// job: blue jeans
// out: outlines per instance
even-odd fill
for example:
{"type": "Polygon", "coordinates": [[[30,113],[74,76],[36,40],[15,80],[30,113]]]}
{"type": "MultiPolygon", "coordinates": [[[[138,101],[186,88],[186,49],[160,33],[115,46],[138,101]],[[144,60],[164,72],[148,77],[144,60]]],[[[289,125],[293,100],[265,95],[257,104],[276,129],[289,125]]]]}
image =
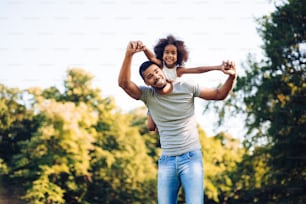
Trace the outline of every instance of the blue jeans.
{"type": "Polygon", "coordinates": [[[158,204],[177,204],[179,189],[181,185],[184,189],[186,204],[203,204],[204,200],[204,178],[202,158],[202,154],[201,150],[196,150],[177,156],[169,156],[163,155],[159,158],[158,167],[158,204]]]}

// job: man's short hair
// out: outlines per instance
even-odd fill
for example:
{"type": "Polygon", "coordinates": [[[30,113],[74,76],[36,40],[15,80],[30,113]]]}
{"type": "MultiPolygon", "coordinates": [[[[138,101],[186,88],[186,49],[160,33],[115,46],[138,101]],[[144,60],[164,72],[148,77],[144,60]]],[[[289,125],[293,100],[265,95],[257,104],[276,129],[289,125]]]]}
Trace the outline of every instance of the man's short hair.
{"type": "Polygon", "coordinates": [[[154,65],[152,64],[159,66],[155,63],[150,61],[146,61],[141,64],[139,69],[139,73],[143,80],[145,80],[143,74],[143,73],[146,69],[152,65],[154,65]]]}

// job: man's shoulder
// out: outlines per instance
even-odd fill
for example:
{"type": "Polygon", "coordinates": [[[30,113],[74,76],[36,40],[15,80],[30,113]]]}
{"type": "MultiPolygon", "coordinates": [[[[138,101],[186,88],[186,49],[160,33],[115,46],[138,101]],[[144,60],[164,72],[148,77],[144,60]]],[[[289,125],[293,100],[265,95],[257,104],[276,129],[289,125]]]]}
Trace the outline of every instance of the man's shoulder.
{"type": "Polygon", "coordinates": [[[173,83],[176,84],[179,86],[183,86],[181,87],[188,86],[195,86],[197,83],[196,82],[192,80],[180,79],[181,80],[177,80],[177,81],[173,83]]]}
{"type": "Polygon", "coordinates": [[[154,90],[151,86],[141,85],[138,87],[143,91],[153,91],[154,90]]]}
{"type": "Polygon", "coordinates": [[[154,88],[153,88],[150,86],[140,85],[139,87],[142,93],[141,96],[141,98],[139,99],[144,100],[148,97],[148,96],[153,95],[155,91],[154,88]]]}
{"type": "Polygon", "coordinates": [[[196,81],[188,80],[181,80],[174,83],[176,84],[174,86],[176,91],[188,93],[193,93],[194,95],[198,95],[199,89],[199,85],[196,81]]]}

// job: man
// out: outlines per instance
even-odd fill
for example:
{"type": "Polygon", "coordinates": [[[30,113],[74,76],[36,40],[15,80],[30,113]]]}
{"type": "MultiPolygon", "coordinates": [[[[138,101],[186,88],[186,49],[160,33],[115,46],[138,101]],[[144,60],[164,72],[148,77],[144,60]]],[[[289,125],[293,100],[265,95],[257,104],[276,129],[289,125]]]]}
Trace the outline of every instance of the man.
{"type": "Polygon", "coordinates": [[[198,134],[196,117],[194,111],[194,98],[197,97],[207,100],[222,100],[226,98],[234,86],[237,76],[234,62],[227,62],[221,67],[220,71],[229,76],[221,87],[216,89],[200,87],[197,83],[186,82],[182,80],[175,82],[169,82],[160,67],[152,62],[148,61],[143,63],[140,67],[139,72],[144,81],[147,86],[137,86],[131,79],[131,64],[133,55],[138,52],[143,51],[144,47],[141,41],[133,41],[128,44],[118,80],[119,85],[128,95],[137,100],[142,100],[146,105],[158,129],[160,137],[162,152],[158,165],[158,204],[176,204],[180,186],[182,185],[184,189],[187,204],[202,204],[204,195],[202,154],[198,134]]]}

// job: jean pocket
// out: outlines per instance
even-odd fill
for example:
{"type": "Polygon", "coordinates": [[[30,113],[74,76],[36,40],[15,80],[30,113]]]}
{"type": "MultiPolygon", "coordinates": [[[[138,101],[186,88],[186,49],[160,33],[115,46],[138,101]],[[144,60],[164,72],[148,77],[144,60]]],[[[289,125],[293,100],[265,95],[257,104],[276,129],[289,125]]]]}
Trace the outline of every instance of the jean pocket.
{"type": "Polygon", "coordinates": [[[159,161],[166,161],[167,160],[167,156],[163,155],[161,155],[158,160],[159,161]]]}
{"type": "Polygon", "coordinates": [[[189,159],[196,158],[201,158],[202,157],[202,153],[201,150],[194,150],[196,151],[192,151],[188,152],[188,157],[189,159]]]}

